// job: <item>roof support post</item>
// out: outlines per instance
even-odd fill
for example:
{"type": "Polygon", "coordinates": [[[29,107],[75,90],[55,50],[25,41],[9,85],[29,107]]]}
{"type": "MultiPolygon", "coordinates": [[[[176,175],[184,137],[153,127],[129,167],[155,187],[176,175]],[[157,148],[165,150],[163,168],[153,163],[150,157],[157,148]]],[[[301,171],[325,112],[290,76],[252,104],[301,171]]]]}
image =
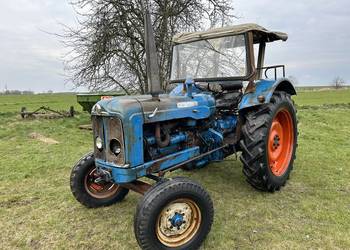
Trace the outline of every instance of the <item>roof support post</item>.
{"type": "Polygon", "coordinates": [[[256,80],[258,80],[262,78],[263,69],[262,69],[264,65],[265,53],[266,43],[265,41],[261,41],[259,45],[259,50],[257,66],[257,71],[258,71],[257,75],[256,80]]]}
{"type": "Polygon", "coordinates": [[[253,32],[251,31],[249,32],[248,32],[246,37],[247,41],[247,45],[248,61],[247,65],[249,74],[250,75],[250,79],[248,79],[249,83],[245,91],[245,93],[255,92],[255,84],[254,80],[255,80],[257,74],[255,66],[254,47],[254,41],[253,32]]]}

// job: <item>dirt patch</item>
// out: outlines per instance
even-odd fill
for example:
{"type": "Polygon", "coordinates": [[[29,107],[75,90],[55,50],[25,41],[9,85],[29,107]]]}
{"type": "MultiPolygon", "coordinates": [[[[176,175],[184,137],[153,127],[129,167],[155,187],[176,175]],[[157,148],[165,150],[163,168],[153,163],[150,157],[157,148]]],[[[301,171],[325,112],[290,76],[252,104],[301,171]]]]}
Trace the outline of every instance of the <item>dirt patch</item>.
{"type": "Polygon", "coordinates": [[[84,130],[92,130],[92,125],[91,124],[87,124],[85,125],[79,125],[79,129],[84,130]]]}
{"type": "Polygon", "coordinates": [[[32,197],[24,199],[23,199],[20,197],[14,197],[6,201],[0,202],[0,207],[5,208],[10,208],[20,206],[24,206],[29,205],[40,199],[37,197],[32,197]]]}
{"type": "Polygon", "coordinates": [[[44,136],[38,133],[34,132],[29,135],[29,137],[32,139],[34,139],[45,143],[51,145],[55,144],[59,144],[59,142],[51,138],[47,137],[44,136]]]}

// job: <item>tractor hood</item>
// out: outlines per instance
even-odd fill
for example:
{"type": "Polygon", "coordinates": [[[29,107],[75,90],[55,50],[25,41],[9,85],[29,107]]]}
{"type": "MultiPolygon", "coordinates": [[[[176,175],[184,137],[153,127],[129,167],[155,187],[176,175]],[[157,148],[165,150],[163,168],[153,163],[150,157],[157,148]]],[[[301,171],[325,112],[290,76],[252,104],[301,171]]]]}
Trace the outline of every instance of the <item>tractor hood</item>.
{"type": "Polygon", "coordinates": [[[124,136],[125,162],[132,168],[144,163],[143,152],[143,125],[147,123],[155,123],[163,121],[168,121],[176,119],[188,118],[196,120],[208,118],[215,112],[215,100],[211,94],[201,94],[194,94],[193,97],[169,95],[160,95],[158,100],[154,100],[151,95],[115,97],[109,100],[101,100],[93,107],[91,112],[93,119],[103,125],[104,132],[108,137],[109,131],[114,131],[109,122],[111,117],[120,119],[124,136]]]}
{"type": "Polygon", "coordinates": [[[204,94],[196,94],[192,97],[184,96],[162,95],[159,96],[159,100],[154,100],[151,95],[131,96],[116,97],[109,100],[101,100],[92,108],[92,115],[111,116],[118,116],[125,122],[129,122],[136,116],[141,116],[144,123],[150,123],[162,121],[166,121],[175,119],[186,118],[201,119],[208,118],[215,110],[215,100],[211,94],[204,94]]]}

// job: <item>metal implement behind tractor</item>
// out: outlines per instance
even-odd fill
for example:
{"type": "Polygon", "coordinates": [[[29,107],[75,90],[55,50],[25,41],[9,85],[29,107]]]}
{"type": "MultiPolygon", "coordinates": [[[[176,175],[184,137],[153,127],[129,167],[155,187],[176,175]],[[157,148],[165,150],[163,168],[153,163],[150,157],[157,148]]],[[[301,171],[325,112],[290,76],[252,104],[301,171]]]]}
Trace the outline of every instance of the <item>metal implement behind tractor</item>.
{"type": "Polygon", "coordinates": [[[22,107],[20,113],[20,114],[23,119],[30,118],[35,118],[37,117],[50,119],[57,118],[61,118],[74,117],[76,111],[75,111],[73,106],[70,107],[68,111],[60,111],[54,110],[48,107],[43,106],[33,111],[27,111],[27,109],[26,107],[22,107]]]}
{"type": "Polygon", "coordinates": [[[71,190],[76,199],[86,207],[97,207],[110,205],[122,201],[130,189],[144,195],[137,207],[134,224],[135,235],[141,249],[195,249],[199,247],[209,232],[213,221],[213,204],[210,197],[201,185],[194,181],[180,177],[168,179],[164,176],[167,172],[182,168],[187,170],[204,167],[213,161],[220,161],[240,150],[243,170],[248,182],[257,189],[273,192],[280,189],[286,182],[293,167],[297,142],[297,133],[296,112],[291,98],[296,92],[290,80],[281,78],[262,79],[262,72],[278,67],[263,67],[266,43],[280,40],[287,41],[287,34],[278,32],[271,32],[255,24],[241,25],[210,30],[205,32],[186,33],[175,36],[174,41],[170,82],[177,86],[168,94],[160,94],[160,86],[155,47],[149,19],[146,14],[147,33],[146,38],[148,73],[151,87],[151,95],[118,97],[108,100],[100,100],[91,110],[94,140],[94,152],[85,156],[74,166],[71,176],[71,190]],[[254,44],[259,44],[257,63],[255,63],[254,44]],[[152,185],[139,180],[142,176],[156,182],[152,185]]]}
{"type": "Polygon", "coordinates": [[[112,92],[107,92],[103,93],[92,93],[94,94],[88,93],[83,93],[77,94],[77,101],[82,107],[84,112],[85,111],[91,112],[92,108],[98,101],[103,100],[110,99],[114,97],[123,96],[123,94],[112,92]]]}

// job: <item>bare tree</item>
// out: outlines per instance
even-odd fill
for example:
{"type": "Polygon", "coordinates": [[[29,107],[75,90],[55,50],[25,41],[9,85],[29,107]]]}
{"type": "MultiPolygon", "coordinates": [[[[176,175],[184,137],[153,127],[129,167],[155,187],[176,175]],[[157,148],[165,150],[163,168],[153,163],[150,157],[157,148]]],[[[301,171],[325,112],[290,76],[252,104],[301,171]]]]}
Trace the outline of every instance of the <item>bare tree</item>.
{"type": "MultiPolygon", "coordinates": [[[[67,56],[65,65],[71,79],[77,86],[86,86],[92,90],[113,89],[123,91],[128,94],[133,93],[146,93],[148,89],[145,60],[144,25],[144,12],[142,0],[73,0],[72,4],[78,16],[78,28],[65,27],[65,32],[61,36],[65,45],[71,49],[67,56]]],[[[233,9],[229,1],[223,0],[149,0],[151,16],[155,33],[156,46],[159,54],[160,77],[164,90],[166,86],[165,80],[169,77],[171,52],[171,39],[174,34],[185,31],[193,31],[210,26],[224,25],[232,21],[233,17],[232,13],[233,9]]]]}
{"type": "Polygon", "coordinates": [[[333,86],[337,89],[342,88],[345,84],[345,83],[344,79],[338,76],[334,78],[333,82],[333,86]]]}

